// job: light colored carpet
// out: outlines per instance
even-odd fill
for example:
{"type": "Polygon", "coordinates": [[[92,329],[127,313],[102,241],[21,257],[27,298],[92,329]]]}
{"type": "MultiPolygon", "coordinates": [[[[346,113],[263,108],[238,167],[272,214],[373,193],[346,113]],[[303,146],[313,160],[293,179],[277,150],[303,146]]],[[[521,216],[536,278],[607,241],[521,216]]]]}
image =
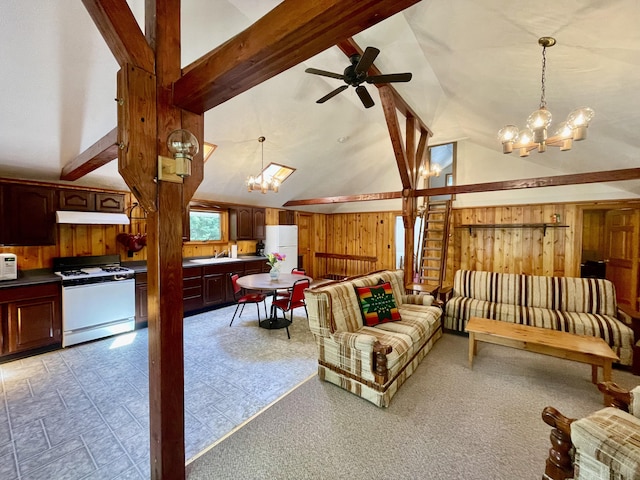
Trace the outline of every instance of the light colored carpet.
{"type": "MultiPolygon", "coordinates": [[[[457,479],[539,479],[542,475],[548,450],[550,428],[540,419],[543,408],[549,404],[570,417],[581,417],[602,407],[602,397],[592,383],[590,366],[493,345],[481,344],[472,370],[468,367],[466,338],[446,333],[395,396],[388,409],[382,409],[314,376],[187,466],[188,480],[211,479],[457,479]]],[[[625,371],[614,370],[612,379],[627,388],[638,385],[638,378],[625,371]]]]}

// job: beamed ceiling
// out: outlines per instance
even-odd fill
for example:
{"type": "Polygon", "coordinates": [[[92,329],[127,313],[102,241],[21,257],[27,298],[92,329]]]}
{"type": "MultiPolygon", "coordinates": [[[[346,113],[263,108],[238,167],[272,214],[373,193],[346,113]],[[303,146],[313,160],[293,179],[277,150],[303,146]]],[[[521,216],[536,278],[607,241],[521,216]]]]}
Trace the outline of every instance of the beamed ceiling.
{"type": "MultiPolygon", "coordinates": [[[[534,2],[435,0],[423,1],[353,37],[360,47],[375,46],[382,51],[374,63],[382,73],[413,72],[412,82],[393,85],[433,134],[429,144],[459,141],[458,185],[502,181],[639,167],[640,96],[638,92],[640,73],[640,5],[636,0],[567,2],[545,1],[534,2]],[[536,39],[546,35],[556,37],[557,45],[547,51],[547,103],[557,125],[573,108],[587,104],[597,112],[586,140],[565,153],[551,147],[545,154],[532,153],[528,158],[502,154],[495,133],[507,122],[523,127],[527,117],[538,106],[540,94],[541,51],[536,39]]],[[[366,85],[376,105],[365,110],[351,87],[320,106],[315,101],[342,84],[339,80],[311,75],[303,71],[310,67],[341,73],[349,61],[337,45],[213,108],[205,114],[205,141],[219,146],[205,165],[203,182],[195,194],[196,198],[278,207],[291,200],[401,191],[402,185],[377,87],[366,85]],[[260,136],[265,136],[264,159],[297,169],[277,194],[248,193],[243,186],[246,175],[260,171],[260,136]]],[[[63,168],[116,127],[116,74],[119,67],[81,2],[74,0],[31,0],[5,2],[0,19],[1,63],[0,176],[58,182],[63,168]]],[[[280,2],[265,0],[188,0],[182,6],[182,63],[184,67],[254,23],[280,2]]],[[[640,184],[634,180],[602,184],[528,189],[515,193],[458,195],[459,202],[477,204],[638,197],[640,184]]],[[[72,184],[126,189],[114,162],[108,162],[72,184]]],[[[303,206],[306,210],[328,212],[401,208],[399,199],[384,201],[303,206]]],[[[139,23],[143,26],[144,0],[128,1],[139,23]]]]}

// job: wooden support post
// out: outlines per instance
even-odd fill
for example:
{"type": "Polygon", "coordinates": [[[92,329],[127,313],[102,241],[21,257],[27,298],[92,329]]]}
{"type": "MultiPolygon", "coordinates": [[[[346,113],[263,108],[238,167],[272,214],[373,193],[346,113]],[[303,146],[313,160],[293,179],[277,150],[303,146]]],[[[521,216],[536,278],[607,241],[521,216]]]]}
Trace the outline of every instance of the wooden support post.
{"type": "Polygon", "coordinates": [[[402,213],[405,232],[404,247],[405,256],[404,259],[404,281],[406,285],[414,283],[413,275],[414,271],[414,230],[416,217],[417,203],[417,198],[410,195],[411,191],[407,189],[406,193],[403,197],[403,209],[402,213]]]}

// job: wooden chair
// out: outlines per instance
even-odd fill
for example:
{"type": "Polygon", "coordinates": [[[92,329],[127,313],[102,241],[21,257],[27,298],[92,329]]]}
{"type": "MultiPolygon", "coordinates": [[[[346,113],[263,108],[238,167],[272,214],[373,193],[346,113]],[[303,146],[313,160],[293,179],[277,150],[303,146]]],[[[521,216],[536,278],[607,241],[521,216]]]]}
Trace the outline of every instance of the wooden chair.
{"type": "MultiPolygon", "coordinates": [[[[283,316],[286,320],[286,312],[290,312],[289,324],[291,324],[293,320],[293,311],[295,308],[304,307],[306,315],[308,319],[308,314],[304,297],[304,290],[309,288],[310,284],[309,280],[305,278],[305,279],[298,280],[294,283],[291,294],[288,298],[275,298],[272,303],[272,308],[282,309],[283,313],[283,316]]],[[[286,328],[288,338],[290,338],[288,326],[286,328]]]]}
{"type": "Polygon", "coordinates": [[[628,480],[640,478],[640,401],[640,386],[629,392],[622,389],[612,382],[603,382],[598,384],[598,388],[604,395],[606,407],[580,419],[567,418],[552,407],[546,407],[542,413],[543,421],[553,428],[550,438],[551,446],[547,460],[543,480],[611,480],[628,480]]]}
{"type": "Polygon", "coordinates": [[[239,275],[235,273],[230,274],[236,305],[236,308],[229,326],[231,326],[234,320],[240,306],[242,305],[242,309],[240,311],[239,317],[241,316],[246,304],[255,304],[258,312],[258,323],[260,323],[259,303],[263,302],[265,311],[265,318],[267,317],[266,304],[266,295],[262,293],[249,293],[239,296],[242,289],[237,282],[239,275]]]}

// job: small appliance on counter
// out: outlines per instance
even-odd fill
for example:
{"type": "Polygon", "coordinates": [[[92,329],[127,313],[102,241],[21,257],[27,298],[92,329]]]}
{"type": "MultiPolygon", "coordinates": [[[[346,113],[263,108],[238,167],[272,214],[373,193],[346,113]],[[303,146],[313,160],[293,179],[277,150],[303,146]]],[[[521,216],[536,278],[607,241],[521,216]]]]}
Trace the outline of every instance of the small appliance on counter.
{"type": "Polygon", "coordinates": [[[18,268],[17,267],[17,258],[15,254],[7,253],[2,253],[0,256],[0,280],[13,280],[17,279],[18,268]]]}
{"type": "Polygon", "coordinates": [[[262,241],[258,241],[256,245],[256,255],[259,256],[265,256],[265,245],[262,241]]]}

